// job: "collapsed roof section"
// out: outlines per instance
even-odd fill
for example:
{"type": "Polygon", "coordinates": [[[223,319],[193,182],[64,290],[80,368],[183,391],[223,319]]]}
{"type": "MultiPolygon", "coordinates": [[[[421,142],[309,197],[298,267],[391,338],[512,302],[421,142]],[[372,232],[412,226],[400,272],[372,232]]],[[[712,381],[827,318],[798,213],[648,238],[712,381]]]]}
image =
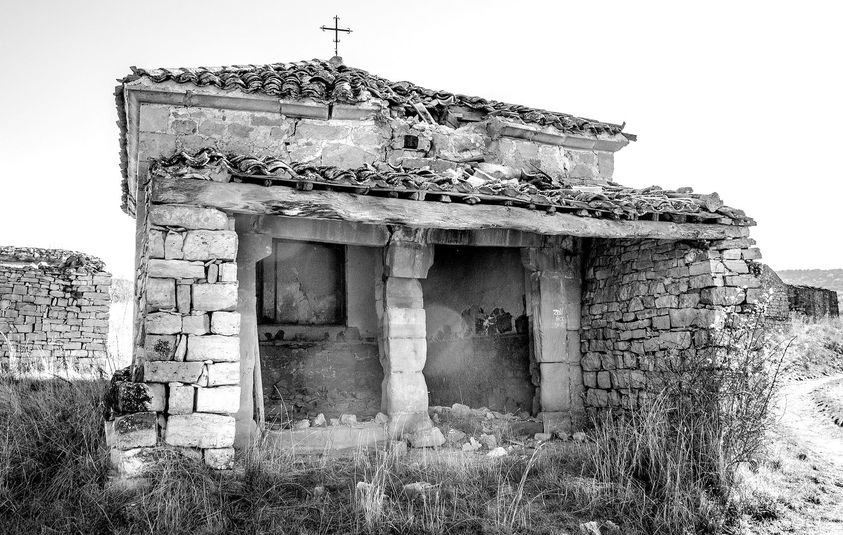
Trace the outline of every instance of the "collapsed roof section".
{"type": "Polygon", "coordinates": [[[389,121],[420,122],[454,129],[482,122],[497,125],[500,135],[586,150],[615,151],[635,139],[634,135],[623,132],[623,126],[530,107],[428,89],[409,82],[394,82],[359,69],[343,65],[340,57],[330,61],[314,60],[301,62],[258,65],[164,69],[132,68],[132,74],[122,79],[115,92],[120,133],[120,157],[123,180],[123,210],[132,215],[134,211],[138,148],[138,111],[141,106],[152,104],[275,113],[282,117],[330,120],[371,119],[373,114],[389,121]]]}
{"type": "Polygon", "coordinates": [[[632,141],[636,138],[631,134],[623,133],[623,125],[602,122],[566,114],[442,91],[434,91],[406,81],[396,82],[371,74],[364,70],[343,65],[339,57],[330,61],[314,60],[301,62],[219,67],[175,68],[148,69],[132,67],[132,74],[122,80],[123,85],[145,77],[155,83],[174,82],[178,84],[192,84],[199,87],[213,87],[227,91],[238,91],[263,94],[290,100],[311,100],[328,103],[360,104],[375,99],[386,101],[390,109],[402,116],[429,116],[441,124],[457,125],[462,119],[477,120],[489,116],[553,127],[564,133],[595,135],[623,135],[632,141]]]}
{"type": "Polygon", "coordinates": [[[725,206],[716,193],[706,195],[694,193],[689,187],[674,191],[654,186],[642,189],[625,187],[613,182],[600,185],[588,185],[560,182],[541,172],[531,173],[500,165],[481,162],[469,162],[455,168],[439,172],[428,169],[405,169],[384,163],[349,169],[303,163],[289,164],[280,158],[224,154],[213,149],[204,149],[192,155],[184,152],[152,162],[151,174],[171,178],[187,178],[225,182],[242,182],[291,187],[301,190],[324,190],[425,201],[514,206],[553,213],[560,212],[584,217],[617,220],[639,220],[748,226],[756,224],[741,210],[725,206]]]}

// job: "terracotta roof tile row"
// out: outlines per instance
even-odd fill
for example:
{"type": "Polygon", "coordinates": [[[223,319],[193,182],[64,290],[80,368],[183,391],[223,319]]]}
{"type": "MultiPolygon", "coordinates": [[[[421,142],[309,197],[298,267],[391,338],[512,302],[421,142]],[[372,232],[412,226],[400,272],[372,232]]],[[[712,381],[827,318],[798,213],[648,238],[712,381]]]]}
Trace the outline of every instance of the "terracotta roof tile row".
{"type": "Polygon", "coordinates": [[[754,221],[739,210],[725,206],[716,193],[708,195],[695,194],[687,187],[674,192],[654,186],[642,189],[625,187],[615,183],[592,185],[566,183],[540,172],[534,174],[500,166],[483,164],[465,164],[443,171],[398,168],[385,164],[345,170],[330,166],[319,166],[306,163],[288,163],[278,158],[223,154],[213,149],[204,149],[194,154],[180,153],[154,162],[151,171],[160,176],[205,179],[217,179],[257,183],[269,186],[289,186],[304,190],[329,189],[354,193],[433,201],[498,204],[544,210],[549,212],[562,211],[585,217],[634,220],[643,219],[742,225],[753,225],[754,221]]]}
{"type": "Polygon", "coordinates": [[[319,101],[356,104],[374,97],[388,102],[391,108],[400,110],[407,116],[418,115],[415,105],[422,105],[436,117],[437,112],[453,107],[463,108],[486,115],[554,127],[567,133],[605,134],[614,135],[622,133],[622,125],[601,122],[560,113],[447,92],[427,89],[406,81],[394,82],[369,73],[364,70],[346,66],[340,63],[315,60],[302,62],[220,67],[176,68],[147,69],[132,67],[132,74],[124,79],[124,84],[144,77],[157,83],[171,81],[182,84],[190,83],[199,86],[210,86],[225,90],[238,90],[249,93],[260,93],[293,100],[312,99],[319,101]]]}

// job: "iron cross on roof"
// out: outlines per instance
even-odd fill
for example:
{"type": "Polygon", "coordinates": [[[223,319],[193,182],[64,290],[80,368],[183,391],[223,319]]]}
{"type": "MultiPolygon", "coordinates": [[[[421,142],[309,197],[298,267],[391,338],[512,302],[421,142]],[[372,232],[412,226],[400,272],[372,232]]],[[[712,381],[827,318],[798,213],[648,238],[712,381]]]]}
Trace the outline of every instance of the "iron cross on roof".
{"type": "Polygon", "coordinates": [[[335,56],[339,56],[338,51],[339,36],[339,32],[351,33],[353,31],[350,29],[346,29],[340,28],[338,23],[339,17],[335,15],[335,22],[334,27],[321,26],[321,30],[325,31],[327,30],[335,32],[335,37],[334,41],[335,45],[335,56]]]}

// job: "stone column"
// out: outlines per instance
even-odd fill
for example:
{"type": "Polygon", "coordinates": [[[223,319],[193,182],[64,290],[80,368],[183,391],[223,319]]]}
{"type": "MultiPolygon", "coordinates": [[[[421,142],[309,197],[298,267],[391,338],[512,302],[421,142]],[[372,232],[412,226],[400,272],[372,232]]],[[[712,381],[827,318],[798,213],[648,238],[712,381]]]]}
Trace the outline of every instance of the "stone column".
{"type": "Polygon", "coordinates": [[[143,279],[139,289],[137,324],[138,338],[134,361],[137,372],[132,384],[118,385],[115,417],[106,424],[107,441],[112,450],[112,463],[120,476],[129,477],[137,472],[138,460],[161,440],[168,445],[182,447],[201,456],[213,468],[230,468],[233,462],[236,414],[240,406],[240,358],[237,268],[234,262],[237,257],[238,244],[233,218],[218,210],[185,205],[151,205],[145,217],[144,251],[138,275],[143,279]]]}
{"type": "MultiPolygon", "coordinates": [[[[237,311],[240,315],[240,383],[241,387],[240,408],[235,416],[236,424],[235,445],[240,449],[249,444],[263,426],[263,403],[256,304],[256,263],[272,253],[272,236],[238,232],[239,244],[237,259],[238,299],[237,311]]],[[[241,226],[238,219],[238,231],[241,226]]]]}
{"type": "Polygon", "coordinates": [[[382,409],[390,416],[389,431],[394,438],[431,428],[432,424],[428,415],[428,391],[422,371],[426,361],[426,326],[422,290],[420,280],[425,278],[433,261],[433,246],[421,243],[418,235],[406,230],[399,230],[394,233],[390,242],[384,249],[382,273],[376,284],[376,303],[381,324],[380,343],[381,363],[384,370],[384,379],[382,385],[382,409]]]}
{"type": "Polygon", "coordinates": [[[539,392],[542,418],[546,432],[560,431],[568,433],[579,424],[583,409],[582,402],[583,385],[580,358],[581,279],[580,255],[559,248],[530,248],[522,250],[522,261],[528,272],[530,303],[529,311],[532,329],[534,355],[540,369],[540,383],[539,392]]]}

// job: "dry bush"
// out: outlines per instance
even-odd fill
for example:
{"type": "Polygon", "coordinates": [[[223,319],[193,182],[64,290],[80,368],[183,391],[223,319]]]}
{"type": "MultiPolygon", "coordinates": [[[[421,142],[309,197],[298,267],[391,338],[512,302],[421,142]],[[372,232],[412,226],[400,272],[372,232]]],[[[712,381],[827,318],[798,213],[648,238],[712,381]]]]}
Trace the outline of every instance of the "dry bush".
{"type": "Polygon", "coordinates": [[[614,503],[626,527],[641,533],[720,533],[735,521],[737,513],[730,505],[735,486],[735,472],[742,463],[753,462],[762,447],[770,421],[769,412],[777,384],[782,355],[772,355],[762,347],[763,328],[758,319],[734,315],[717,340],[712,340],[711,350],[682,355],[679,364],[668,371],[664,381],[665,388],[633,413],[607,413],[596,424],[595,445],[591,462],[596,481],[595,498],[605,504],[614,503]]]}

